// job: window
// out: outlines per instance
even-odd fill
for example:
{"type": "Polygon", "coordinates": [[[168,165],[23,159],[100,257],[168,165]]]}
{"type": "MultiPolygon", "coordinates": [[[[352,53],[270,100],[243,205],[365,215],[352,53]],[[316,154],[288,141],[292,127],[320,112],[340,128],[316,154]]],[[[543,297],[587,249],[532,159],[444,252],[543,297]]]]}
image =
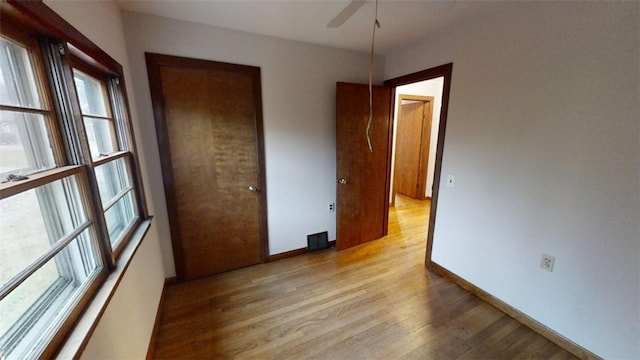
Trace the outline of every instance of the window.
{"type": "Polygon", "coordinates": [[[38,52],[31,51],[36,48],[34,40],[14,31],[14,37],[10,38],[3,36],[0,40],[0,102],[3,106],[0,131],[0,176],[11,174],[23,174],[51,168],[55,166],[54,155],[51,142],[52,118],[52,112],[46,97],[40,90],[38,85],[42,80],[42,74],[33,62],[39,62],[38,52]]]}
{"type": "Polygon", "coordinates": [[[0,324],[0,351],[5,359],[34,357],[44,350],[42,340],[54,333],[65,319],[66,308],[77,302],[89,285],[98,278],[104,268],[96,238],[92,233],[92,226],[82,202],[78,185],[82,181],[78,168],[57,173],[42,185],[0,200],[0,217],[3,231],[1,236],[3,259],[0,277],[2,281],[0,308],[1,319],[0,324]]]}
{"type": "Polygon", "coordinates": [[[94,159],[107,154],[114,152],[117,147],[114,128],[113,121],[109,104],[107,100],[107,93],[106,84],[74,68],[74,80],[83,117],[91,154],[94,159]]]}
{"type": "MultiPolygon", "coordinates": [[[[93,163],[103,211],[107,226],[111,246],[115,248],[135,223],[136,219],[135,203],[131,181],[129,153],[120,148],[117,141],[115,121],[109,96],[109,79],[107,75],[88,67],[77,60],[73,71],[75,87],[79,102],[89,149],[93,163]],[[81,70],[84,66],[85,72],[81,70]]],[[[114,92],[117,84],[111,84],[114,92]]]]}
{"type": "MultiPolygon", "coordinates": [[[[87,39],[81,37],[77,47],[72,36],[64,41],[59,40],[59,30],[53,38],[48,28],[22,21],[23,16],[12,16],[20,5],[0,3],[3,21],[0,30],[0,184],[0,359],[17,359],[49,357],[55,353],[75,321],[115,264],[119,255],[143,220],[147,218],[128,118],[120,67],[104,53],[93,51],[94,56],[88,55],[79,48],[87,48],[87,39]]],[[[34,7],[44,7],[42,3],[36,2],[34,7]]]]}

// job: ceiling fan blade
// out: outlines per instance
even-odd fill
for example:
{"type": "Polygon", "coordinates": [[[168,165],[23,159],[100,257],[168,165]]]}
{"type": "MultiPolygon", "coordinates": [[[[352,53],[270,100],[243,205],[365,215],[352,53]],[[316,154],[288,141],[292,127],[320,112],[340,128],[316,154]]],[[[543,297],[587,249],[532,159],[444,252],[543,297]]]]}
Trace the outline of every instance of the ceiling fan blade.
{"type": "Polygon", "coordinates": [[[338,27],[342,25],[359,9],[365,4],[366,0],[352,0],[350,4],[346,7],[335,17],[327,24],[327,28],[334,28],[338,27]]]}

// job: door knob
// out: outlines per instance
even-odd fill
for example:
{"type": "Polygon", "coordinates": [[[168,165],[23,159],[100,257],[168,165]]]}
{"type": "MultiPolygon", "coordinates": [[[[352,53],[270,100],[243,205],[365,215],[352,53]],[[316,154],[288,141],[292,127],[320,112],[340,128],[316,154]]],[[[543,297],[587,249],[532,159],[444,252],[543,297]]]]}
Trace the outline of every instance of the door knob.
{"type": "Polygon", "coordinates": [[[344,185],[347,184],[348,181],[346,179],[342,178],[338,180],[337,179],[337,183],[344,185]]]}
{"type": "Polygon", "coordinates": [[[252,185],[248,187],[249,190],[253,192],[258,192],[261,190],[258,187],[254,186],[252,186],[252,185]]]}

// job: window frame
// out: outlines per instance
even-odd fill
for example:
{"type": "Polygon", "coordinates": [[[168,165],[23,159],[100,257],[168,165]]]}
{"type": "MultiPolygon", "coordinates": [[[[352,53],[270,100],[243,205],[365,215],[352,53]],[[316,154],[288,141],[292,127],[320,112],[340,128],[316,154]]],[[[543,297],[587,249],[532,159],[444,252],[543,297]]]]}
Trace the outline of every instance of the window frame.
{"type": "Polygon", "coordinates": [[[38,171],[53,169],[62,165],[67,161],[64,152],[64,145],[59,136],[50,136],[60,133],[60,127],[55,115],[54,102],[50,93],[46,73],[44,66],[44,58],[40,47],[36,38],[32,35],[9,22],[3,22],[1,32],[15,42],[30,50],[29,55],[33,68],[35,84],[38,90],[44,89],[47,91],[37,91],[40,98],[40,108],[23,106],[4,105],[0,104],[0,110],[26,114],[34,114],[43,116],[51,143],[53,161],[54,161],[53,167],[42,169],[38,171]]]}
{"type": "Polygon", "coordinates": [[[40,0],[5,0],[0,3],[0,16],[3,20],[2,33],[13,39],[17,39],[6,30],[9,26],[35,40],[37,44],[31,43],[37,51],[37,61],[39,86],[45,90],[41,101],[47,112],[47,119],[54,150],[54,168],[30,174],[27,180],[0,184],[0,199],[33,189],[70,174],[77,176],[78,188],[90,226],[99,245],[99,255],[103,268],[92,281],[84,285],[85,289],[40,355],[47,358],[71,351],[75,356],[79,356],[103,311],[146,232],[150,223],[133,130],[122,66],[48,7],[40,0]],[[103,158],[92,159],[73,79],[73,69],[78,63],[106,76],[107,94],[119,150],[103,158]],[[136,219],[126,230],[124,238],[112,249],[110,243],[95,173],[95,167],[123,158],[128,172],[136,219]],[[87,311],[91,313],[92,319],[87,319],[82,315],[87,311]],[[76,335],[81,327],[82,335],[76,335]],[[64,340],[71,335],[72,340],[64,340]]]}
{"type": "MultiPolygon", "coordinates": [[[[67,165],[29,175],[29,179],[16,183],[8,183],[0,184],[0,198],[4,199],[27,191],[41,189],[43,186],[75,176],[77,190],[79,194],[79,201],[83,204],[86,214],[86,220],[70,233],[66,235],[34,260],[25,268],[14,276],[12,280],[2,286],[2,290],[7,289],[7,295],[36,272],[60,254],[64,253],[72,242],[79,240],[82,233],[89,230],[92,239],[100,243],[95,224],[95,214],[90,206],[91,198],[90,190],[87,185],[87,168],[80,165],[67,165]]],[[[48,344],[44,346],[41,356],[48,358],[53,356],[71,328],[91,299],[93,295],[109,276],[109,269],[102,250],[97,246],[95,250],[102,267],[78,288],[83,288],[78,295],[64,301],[70,301],[73,307],[60,322],[57,332],[51,336],[48,344]]],[[[28,310],[23,316],[38,311],[46,313],[47,309],[40,306],[45,301],[57,302],[60,298],[45,299],[46,296],[40,296],[32,309],[28,310]]],[[[59,289],[60,293],[68,290],[59,289]]],[[[23,322],[22,317],[17,323],[23,322]]],[[[45,292],[50,293],[51,289],[45,292]]]]}
{"type": "Polygon", "coordinates": [[[95,198],[97,209],[102,210],[102,201],[95,173],[97,167],[124,158],[128,172],[130,185],[133,189],[127,192],[132,194],[133,206],[137,216],[125,229],[122,237],[113,247],[109,241],[109,235],[105,215],[107,210],[100,211],[107,237],[107,243],[103,245],[109,248],[112,256],[111,264],[115,264],[116,260],[120,255],[137,228],[144,219],[146,214],[146,208],[141,206],[142,182],[137,182],[134,176],[137,172],[137,164],[133,161],[134,153],[128,148],[132,138],[132,132],[129,122],[127,104],[124,105],[127,110],[126,114],[118,107],[119,96],[123,96],[124,87],[120,85],[122,77],[107,71],[90,60],[91,58],[72,45],[66,44],[70,54],[69,61],[69,70],[73,79],[74,75],[73,70],[77,70],[101,82],[105,87],[105,99],[108,103],[107,111],[113,126],[112,131],[116,141],[116,148],[114,152],[95,158],[91,155],[84,118],[85,115],[80,108],[79,96],[75,87],[75,81],[70,81],[73,86],[72,93],[76,107],[76,125],[83,137],[83,146],[85,163],[91,170],[91,181],[95,183],[95,198]]]}
{"type": "MultiPolygon", "coordinates": [[[[106,110],[108,115],[104,117],[92,114],[85,114],[80,108],[80,113],[83,119],[88,116],[93,119],[108,120],[113,124],[111,135],[111,140],[114,141],[114,145],[117,149],[114,151],[118,151],[121,146],[116,124],[117,122],[116,115],[112,105],[111,94],[109,87],[109,83],[112,78],[109,74],[105,73],[81,60],[78,57],[71,55],[71,64],[72,71],[76,70],[98,81],[102,86],[104,84],[103,95],[108,102],[106,110]]],[[[82,123],[86,135],[86,126],[84,120],[82,123]]],[[[76,88],[76,97],[79,102],[79,96],[76,88]]],[[[90,159],[94,162],[100,157],[92,158],[90,159]]],[[[73,73],[74,78],[75,80],[75,73],[73,73]]]]}

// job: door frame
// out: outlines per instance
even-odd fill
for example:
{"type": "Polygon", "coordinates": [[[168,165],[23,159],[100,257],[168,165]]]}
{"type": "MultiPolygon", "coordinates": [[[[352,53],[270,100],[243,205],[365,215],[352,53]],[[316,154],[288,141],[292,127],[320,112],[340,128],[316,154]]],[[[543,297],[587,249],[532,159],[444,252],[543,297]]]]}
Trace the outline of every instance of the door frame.
{"type": "MultiPolygon", "coordinates": [[[[391,79],[385,81],[383,85],[392,87],[392,103],[395,108],[395,91],[397,86],[428,80],[440,77],[444,77],[443,91],[436,150],[436,155],[434,167],[434,177],[428,229],[426,242],[425,263],[427,268],[432,268],[432,254],[433,240],[437,210],[441,174],[441,170],[449,103],[450,92],[453,63],[449,63],[443,65],[391,79]]],[[[390,178],[390,170],[387,175],[387,182],[390,178]]]]}
{"type": "Polygon", "coordinates": [[[423,128],[421,133],[420,152],[420,158],[418,168],[418,188],[419,200],[425,200],[429,198],[426,196],[427,174],[429,162],[429,158],[433,117],[433,113],[434,97],[430,96],[399,94],[398,97],[400,103],[396,104],[397,114],[394,120],[396,128],[396,132],[393,136],[395,139],[395,146],[392,147],[393,166],[392,168],[394,177],[392,183],[392,194],[391,206],[395,206],[395,198],[396,192],[395,190],[397,173],[395,172],[397,153],[397,128],[399,125],[402,112],[402,100],[419,101],[424,103],[428,103],[429,109],[429,127],[424,128],[425,120],[423,116],[422,122],[423,128]],[[423,143],[425,136],[428,141],[425,147],[423,143]]]}
{"type": "Polygon", "coordinates": [[[185,274],[184,256],[179,239],[180,231],[176,222],[171,219],[177,218],[174,212],[176,208],[176,194],[165,191],[167,186],[173,188],[174,184],[171,156],[169,152],[169,137],[164,114],[164,101],[160,73],[161,66],[197,69],[213,69],[244,73],[252,77],[253,84],[255,119],[255,126],[258,185],[259,189],[258,196],[258,208],[261,264],[269,261],[268,242],[266,186],[263,121],[260,68],[258,67],[176,56],[145,52],[148,77],[161,165],[163,172],[163,182],[170,226],[170,232],[178,282],[182,281],[181,275],[185,274]]]}

